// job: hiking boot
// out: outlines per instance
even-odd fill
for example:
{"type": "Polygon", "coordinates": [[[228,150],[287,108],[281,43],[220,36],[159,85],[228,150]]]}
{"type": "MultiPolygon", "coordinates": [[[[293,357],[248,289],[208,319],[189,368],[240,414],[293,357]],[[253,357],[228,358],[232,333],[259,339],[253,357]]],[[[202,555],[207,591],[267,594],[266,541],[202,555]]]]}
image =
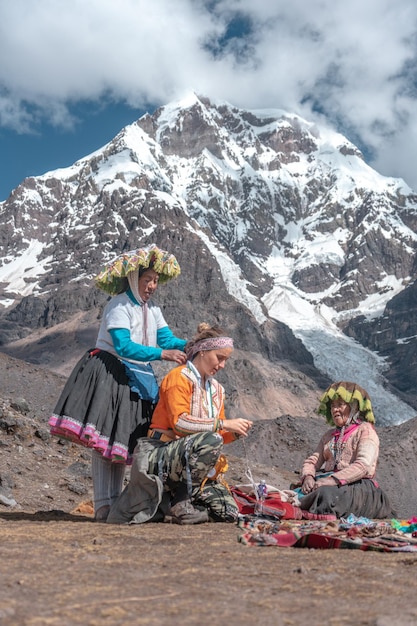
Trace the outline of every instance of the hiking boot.
{"type": "Polygon", "coordinates": [[[209,521],[208,511],[206,509],[202,510],[195,509],[190,500],[185,500],[177,503],[171,507],[170,514],[173,523],[185,525],[186,524],[194,524],[205,523],[209,521]]]}

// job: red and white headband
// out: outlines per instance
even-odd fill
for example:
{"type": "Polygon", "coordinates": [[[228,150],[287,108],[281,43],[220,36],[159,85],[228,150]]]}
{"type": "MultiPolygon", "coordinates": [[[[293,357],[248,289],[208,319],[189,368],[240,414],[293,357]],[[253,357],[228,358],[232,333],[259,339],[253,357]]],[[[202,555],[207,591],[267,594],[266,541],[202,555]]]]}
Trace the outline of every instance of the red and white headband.
{"type": "Polygon", "coordinates": [[[213,337],[211,338],[203,339],[197,342],[193,345],[187,350],[187,346],[185,349],[188,360],[192,360],[192,359],[198,352],[214,350],[218,349],[229,348],[233,349],[233,339],[226,337],[213,337]]]}

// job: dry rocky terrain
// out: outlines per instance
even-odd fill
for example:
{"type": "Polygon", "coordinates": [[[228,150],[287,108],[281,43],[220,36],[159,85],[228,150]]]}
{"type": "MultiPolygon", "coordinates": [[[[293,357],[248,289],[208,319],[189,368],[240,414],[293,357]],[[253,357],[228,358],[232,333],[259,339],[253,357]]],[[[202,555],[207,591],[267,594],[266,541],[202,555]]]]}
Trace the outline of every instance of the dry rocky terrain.
{"type": "MultiPolygon", "coordinates": [[[[238,530],[234,525],[212,524],[190,527],[161,524],[121,527],[94,523],[88,506],[80,506],[91,499],[90,451],[50,437],[47,420],[66,378],[45,368],[0,354],[0,505],[1,553],[0,622],[3,626],[67,625],[196,624],[277,625],[304,624],[406,626],[417,623],[416,583],[417,557],[411,554],[395,554],[342,550],[316,550],[268,547],[248,547],[238,542],[238,530]]],[[[256,480],[263,478],[281,488],[289,487],[306,453],[311,450],[325,426],[320,418],[279,415],[273,420],[258,420],[245,444],[240,441],[228,447],[229,468],[228,483],[247,482],[248,467],[256,480]]],[[[416,471],[416,419],[400,426],[380,428],[381,450],[379,479],[392,501],[400,518],[417,516],[416,471]]]]}

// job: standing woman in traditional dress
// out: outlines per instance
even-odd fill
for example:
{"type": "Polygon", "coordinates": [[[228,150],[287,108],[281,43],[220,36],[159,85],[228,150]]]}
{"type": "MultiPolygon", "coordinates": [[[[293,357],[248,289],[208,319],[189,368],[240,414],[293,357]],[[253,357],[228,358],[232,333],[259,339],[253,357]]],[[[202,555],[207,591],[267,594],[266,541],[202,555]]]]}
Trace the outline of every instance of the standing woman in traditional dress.
{"type": "Polygon", "coordinates": [[[158,399],[158,385],[149,361],[164,360],[182,364],[187,360],[183,349],[187,341],[175,337],[167,324],[159,307],[150,301],[159,284],[179,275],[180,268],[175,256],[153,245],[123,254],[105,268],[96,278],[96,286],[114,296],[105,306],[95,348],[88,350],[72,371],[49,422],[51,434],[66,438],[76,443],[92,448],[92,471],[95,517],[96,521],[105,521],[112,503],[122,491],[126,463],[131,462],[131,455],[139,437],[146,435],[154,407],[158,399]]]}
{"type": "Polygon", "coordinates": [[[375,420],[369,395],[363,388],[353,382],[336,382],[331,385],[321,397],[318,413],[324,415],[331,428],[324,433],[314,453],[304,461],[301,474],[302,480],[300,505],[302,509],[317,514],[333,514],[340,518],[351,514],[373,518],[385,518],[394,515],[387,497],[376,481],[375,476],[379,452],[379,439],[374,426],[375,420]]]}

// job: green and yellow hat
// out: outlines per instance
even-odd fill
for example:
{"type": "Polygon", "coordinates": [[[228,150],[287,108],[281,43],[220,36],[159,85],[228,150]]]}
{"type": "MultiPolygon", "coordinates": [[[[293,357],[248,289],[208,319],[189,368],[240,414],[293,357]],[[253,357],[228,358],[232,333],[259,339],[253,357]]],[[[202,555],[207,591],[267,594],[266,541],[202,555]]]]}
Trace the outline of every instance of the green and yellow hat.
{"type": "Polygon", "coordinates": [[[331,412],[331,404],[333,400],[341,399],[348,404],[355,400],[358,402],[360,414],[362,419],[373,424],[375,423],[375,418],[373,412],[370,398],[367,392],[360,386],[355,383],[349,382],[342,381],[331,384],[321,397],[319,406],[317,413],[325,416],[326,420],[329,424],[334,425],[334,423],[331,412]]]}
{"type": "Polygon", "coordinates": [[[162,284],[173,278],[176,278],[181,272],[179,264],[175,256],[162,249],[158,248],[154,243],[146,247],[140,248],[123,253],[107,264],[95,278],[95,285],[100,289],[111,295],[116,295],[126,290],[127,286],[127,275],[133,271],[142,269],[152,269],[159,274],[159,283],[162,284]]]}

